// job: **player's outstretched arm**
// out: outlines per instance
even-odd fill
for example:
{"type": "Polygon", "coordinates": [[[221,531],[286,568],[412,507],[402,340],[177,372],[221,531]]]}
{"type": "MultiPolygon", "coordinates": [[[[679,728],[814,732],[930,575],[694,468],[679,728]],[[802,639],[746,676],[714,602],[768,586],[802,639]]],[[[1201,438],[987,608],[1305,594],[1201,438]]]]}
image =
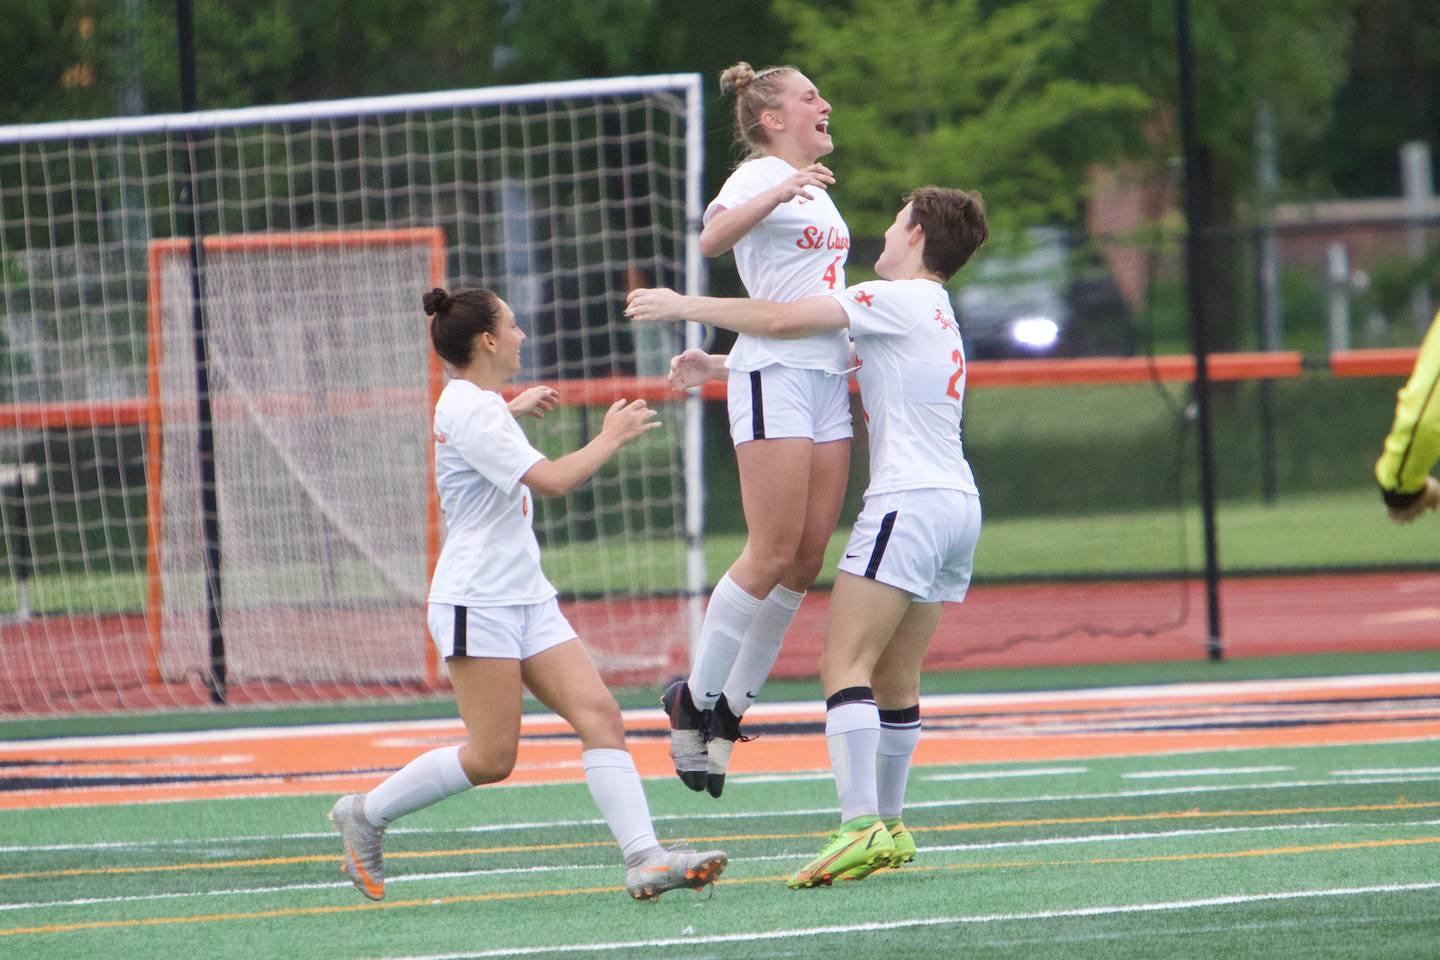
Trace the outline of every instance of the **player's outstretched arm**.
{"type": "Polygon", "coordinates": [[[743,334],[779,339],[796,338],[831,329],[845,329],[849,318],[840,303],[830,296],[812,297],[785,303],[753,299],[696,297],[682,295],[666,288],[631,290],[627,301],[625,313],[633,322],[686,321],[719,327],[743,334]]]}
{"type": "Polygon", "coordinates": [[[699,349],[691,348],[672,358],[667,379],[670,388],[678,392],[702,386],[710,380],[724,380],[728,378],[728,370],[725,365],[727,359],[725,355],[711,354],[699,349]]]}
{"type": "Polygon", "coordinates": [[[541,385],[528,388],[509,401],[507,406],[511,414],[517,419],[527,415],[540,420],[558,404],[558,394],[553,388],[541,385]]]}
{"type": "Polygon", "coordinates": [[[644,434],[661,426],[654,410],[648,407],[644,400],[626,401],[622,399],[612,404],[605,417],[600,433],[581,449],[555,460],[540,460],[520,478],[536,495],[549,497],[562,496],[589,478],[619,450],[644,434]]]}
{"type": "Polygon", "coordinates": [[[721,207],[706,220],[699,239],[701,254],[712,259],[727,252],[778,206],[798,196],[813,200],[811,189],[824,189],[835,182],[834,174],[824,164],[814,163],[797,171],[779,184],[732,208],[721,207]]]}

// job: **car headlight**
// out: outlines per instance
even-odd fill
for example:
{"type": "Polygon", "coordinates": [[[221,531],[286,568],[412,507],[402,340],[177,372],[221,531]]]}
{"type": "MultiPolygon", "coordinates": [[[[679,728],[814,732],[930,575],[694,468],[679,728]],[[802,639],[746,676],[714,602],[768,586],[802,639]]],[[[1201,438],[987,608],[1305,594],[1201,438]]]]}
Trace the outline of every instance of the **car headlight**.
{"type": "Polygon", "coordinates": [[[1033,349],[1044,349],[1053,346],[1059,338],[1059,325],[1049,316],[1026,316],[1018,318],[1011,323],[1009,332],[1012,339],[1020,344],[1033,349]]]}

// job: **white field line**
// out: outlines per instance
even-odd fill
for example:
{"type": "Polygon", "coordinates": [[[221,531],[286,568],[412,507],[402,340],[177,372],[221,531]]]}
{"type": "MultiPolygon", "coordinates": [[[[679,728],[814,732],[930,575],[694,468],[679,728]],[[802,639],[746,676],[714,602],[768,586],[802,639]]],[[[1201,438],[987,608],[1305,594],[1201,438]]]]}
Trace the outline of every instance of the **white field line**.
{"type": "MultiPolygon", "coordinates": [[[[1433,687],[1440,684],[1440,672],[1427,672],[1295,679],[1192,683],[1008,693],[928,695],[921,698],[921,708],[944,709],[983,706],[1102,701],[1163,701],[1199,697],[1292,693],[1363,689],[1369,687],[1433,687]]],[[[0,749],[9,752],[43,752],[58,748],[93,747],[100,743],[112,745],[173,745],[257,739],[285,739],[355,733],[390,734],[417,731],[463,729],[458,718],[272,727],[252,727],[218,730],[89,737],[70,737],[36,740],[0,741],[0,749]]],[[[820,719],[824,713],[821,702],[758,703],[746,712],[749,717],[808,714],[820,719]]],[[[625,721],[657,723],[666,718],[658,707],[623,711],[625,721]]],[[[552,713],[523,714],[522,727],[545,726],[564,722],[552,713]]]]}
{"type": "Polygon", "coordinates": [[[969,771],[945,775],[947,780],[958,781],[970,781],[994,779],[1015,778],[1080,774],[1088,772],[1088,767],[1056,767],[1048,768],[1009,770],[969,771]]]}
{"type": "MultiPolygon", "coordinates": [[[[923,854],[1098,843],[1120,843],[1245,833],[1265,833],[1363,828],[1370,829],[1437,826],[1440,820],[1384,822],[1319,822],[1144,832],[1121,834],[1109,833],[996,842],[920,846],[923,854]]],[[[0,903],[0,911],[61,908],[96,905],[227,896],[250,896],[349,888],[350,881],[176,892],[110,897],[94,897],[52,901],[0,903]]],[[[388,885],[458,879],[478,879],[504,875],[602,870],[619,874],[623,868],[616,864],[559,864],[396,875],[385,878],[388,885]]],[[[731,864],[804,859],[810,852],[796,852],[731,858],[731,864]]]]}
{"type": "Polygon", "coordinates": [[[1357,776],[1410,775],[1421,774],[1440,773],[1440,767],[1419,767],[1371,769],[1336,770],[1328,772],[1332,776],[1342,777],[1357,776]]]}
{"type": "MultiPolygon", "coordinates": [[[[1377,778],[1204,785],[1095,793],[1049,794],[1026,796],[952,799],[906,802],[906,809],[921,809],[1096,800],[1294,788],[1425,782],[1440,782],[1440,776],[1401,776],[1377,778]]],[[[172,847],[228,848],[240,844],[294,840],[335,839],[332,831],[318,831],[305,833],[232,837],[189,838],[77,844],[0,845],[0,853],[40,852],[76,850],[142,850],[172,847]]],[[[589,818],[513,823],[492,823],[467,827],[425,828],[390,827],[387,836],[411,834],[421,835],[477,834],[563,827],[605,825],[602,818],[589,818]]],[[[666,814],[652,815],[652,822],[662,823],[811,816],[836,817],[836,807],[802,809],[666,814]]],[[[953,778],[949,775],[933,775],[924,779],[944,780],[953,778]]]]}
{"type": "MultiPolygon", "coordinates": [[[[1138,779],[1202,776],[1233,775],[1279,772],[1293,772],[1294,768],[1289,766],[1252,766],[1227,768],[1219,767],[1127,772],[1121,774],[1122,778],[1138,779]]],[[[1433,772],[1440,772],[1439,768],[1433,772]]]]}
{"type": "Polygon", "coordinates": [[[415,955],[387,955],[379,960],[483,960],[487,958],[526,956],[560,953],[589,953],[631,951],[639,949],[726,943],[742,943],[829,936],[863,932],[880,932],[911,928],[1016,922],[1162,912],[1240,905],[1261,902],[1440,890],[1440,882],[1418,883],[1228,895],[1194,900],[1109,905],[1020,913],[924,918],[744,933],[612,942],[505,948],[459,953],[415,955]]]}

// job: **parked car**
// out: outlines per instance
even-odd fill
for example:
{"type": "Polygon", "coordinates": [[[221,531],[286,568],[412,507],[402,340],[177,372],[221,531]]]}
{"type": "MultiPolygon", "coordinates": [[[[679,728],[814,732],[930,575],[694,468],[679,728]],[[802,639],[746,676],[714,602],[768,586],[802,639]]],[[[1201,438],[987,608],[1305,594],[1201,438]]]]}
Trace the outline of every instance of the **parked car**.
{"type": "Polygon", "coordinates": [[[983,248],[966,270],[954,295],[956,313],[970,359],[1133,355],[1137,346],[1129,308],[1105,265],[1095,256],[1086,254],[1062,228],[1031,228],[1016,244],[983,248]]]}

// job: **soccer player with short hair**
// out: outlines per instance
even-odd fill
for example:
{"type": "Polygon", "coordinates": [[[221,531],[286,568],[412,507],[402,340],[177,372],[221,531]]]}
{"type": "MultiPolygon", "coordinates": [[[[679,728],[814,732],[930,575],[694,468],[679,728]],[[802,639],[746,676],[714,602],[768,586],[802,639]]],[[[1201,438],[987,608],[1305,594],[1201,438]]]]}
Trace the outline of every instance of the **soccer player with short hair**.
{"type": "Polygon", "coordinates": [[[968,589],[981,518],[979,496],[959,436],[966,373],[964,347],[944,285],[989,236],[982,199],[977,193],[924,186],[911,194],[889,228],[875,269],[881,280],[857,284],[835,294],[782,304],[761,300],[685,297],[668,290],[639,290],[631,293],[626,312],[635,321],[682,320],[719,326],[757,336],[785,338],[847,328],[854,338],[870,446],[870,484],[837,574],[820,672],[827,703],[826,732],[843,822],[819,855],[790,878],[792,889],[862,879],[877,868],[913,860],[916,845],[900,819],[910,760],[920,733],[919,682],[922,660],[937,625],[943,602],[962,602],[968,589]]]}
{"type": "Polygon", "coordinates": [[[423,296],[434,349],[452,376],[437,401],[433,423],[435,478],[448,531],[429,594],[428,627],[447,666],[468,740],[463,746],[438,748],[421,755],[366,794],[340,797],[328,815],[344,843],[344,868],[361,894],[378,901],[384,894],[382,844],[385,828],[398,818],[478,785],[504,780],[515,765],[524,686],[580,735],[585,782],[626,859],[626,890],[635,899],[654,899],[670,889],[703,887],[717,878],[727,863],[724,853],[659,847],[638,773],[626,747],[620,710],[556,601],[556,590],[542,573],[533,525],[532,495],[561,496],[592,476],[616,451],[661,425],[643,400],[615,402],[606,414],[600,433],[582,448],[552,462],[530,444],[515,418],[524,414],[540,417],[557,403],[554,390],[540,385],[524,391],[507,405],[498,390],[520,369],[520,349],[525,337],[509,307],[495,293],[479,287],[450,294],[438,287],[423,296]]]}
{"type": "MultiPolygon", "coordinates": [[[[671,383],[679,390],[724,376],[728,381],[728,406],[748,534],[745,549],[712,591],[688,679],[671,685],[662,699],[671,723],[671,753],[678,775],[690,788],[719,798],[742,715],[757,696],[776,659],[786,631],[823,562],[824,551],[841,511],[848,476],[852,430],[848,391],[849,345],[843,330],[827,329],[782,341],[741,334],[727,358],[691,349],[672,360],[671,383]]],[[[831,109],[810,80],[792,66],[757,71],[742,61],[722,73],[722,91],[735,93],[737,139],[750,151],[705,211],[700,251],[712,258],[733,250],[740,277],[751,297],[783,302],[844,289],[850,240],[848,228],[825,189],[835,178],[818,160],[833,150],[829,127],[831,109]]]]}

